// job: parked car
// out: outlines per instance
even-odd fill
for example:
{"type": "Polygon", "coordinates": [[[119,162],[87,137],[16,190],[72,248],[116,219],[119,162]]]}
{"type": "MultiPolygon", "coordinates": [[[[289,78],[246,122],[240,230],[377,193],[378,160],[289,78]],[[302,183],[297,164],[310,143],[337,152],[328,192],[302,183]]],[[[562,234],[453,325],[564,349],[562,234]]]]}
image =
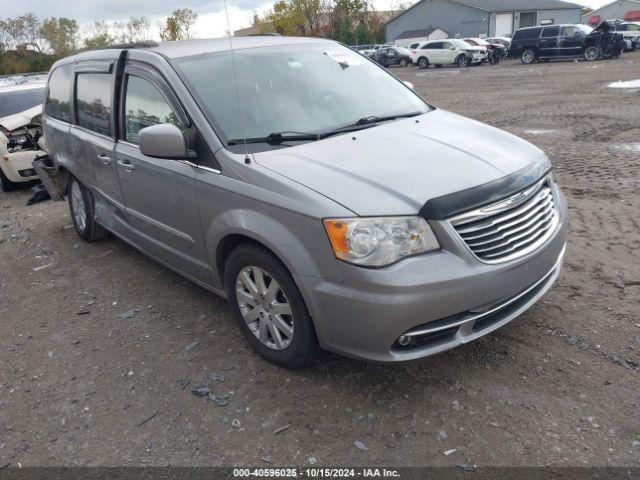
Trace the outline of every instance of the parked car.
{"type": "Polygon", "coordinates": [[[488,55],[488,62],[493,64],[497,64],[502,58],[506,56],[507,52],[507,48],[500,44],[493,44],[483,39],[479,38],[465,38],[464,40],[468,43],[474,46],[485,49],[488,55]]]}
{"type": "Polygon", "coordinates": [[[251,345],[268,360],[289,367],[300,367],[315,359],[320,348],[363,359],[394,363],[435,354],[481,337],[515,319],[549,290],[559,274],[565,249],[567,217],[565,201],[552,177],[550,160],[540,149],[507,132],[433,107],[386,70],[336,42],[312,38],[264,37],[235,37],[232,52],[227,39],[149,44],[126,51],[116,47],[80,53],[55,63],[49,76],[44,120],[50,158],[34,162],[54,200],[67,196],[75,232],[86,241],[99,240],[111,232],[180,274],[228,299],[232,314],[251,345]]]}
{"type": "Polygon", "coordinates": [[[439,68],[445,65],[457,65],[460,67],[465,67],[471,64],[480,64],[486,62],[488,58],[488,53],[486,49],[474,46],[460,39],[449,39],[445,40],[434,40],[421,43],[420,47],[412,54],[413,61],[419,68],[424,69],[432,65],[439,68]]]}
{"type": "Polygon", "coordinates": [[[486,38],[485,40],[490,43],[493,44],[499,44],[504,46],[507,50],[508,51],[511,45],[511,38],[507,37],[503,37],[502,36],[498,37],[494,37],[486,38]]]}
{"type": "Polygon", "coordinates": [[[640,22],[629,22],[612,21],[608,22],[611,27],[611,30],[623,35],[626,43],[626,50],[634,51],[640,47],[640,22]]]}
{"type": "Polygon", "coordinates": [[[582,57],[586,60],[593,61],[602,58],[614,58],[620,55],[624,48],[624,42],[621,34],[611,32],[608,22],[604,22],[595,29],[582,24],[570,25],[556,25],[532,27],[520,29],[515,32],[509,54],[513,57],[519,57],[523,63],[530,64],[538,60],[546,61],[556,58],[571,58],[582,57]]]}
{"type": "Polygon", "coordinates": [[[44,139],[42,135],[41,117],[44,94],[45,84],[26,84],[22,81],[20,85],[0,87],[0,188],[5,191],[10,191],[18,188],[26,183],[38,179],[31,163],[36,157],[45,153],[42,149],[44,139]]]}
{"type": "Polygon", "coordinates": [[[399,66],[404,67],[413,64],[411,52],[405,48],[399,47],[385,47],[387,48],[382,48],[376,51],[372,58],[378,63],[384,67],[399,66]]]}

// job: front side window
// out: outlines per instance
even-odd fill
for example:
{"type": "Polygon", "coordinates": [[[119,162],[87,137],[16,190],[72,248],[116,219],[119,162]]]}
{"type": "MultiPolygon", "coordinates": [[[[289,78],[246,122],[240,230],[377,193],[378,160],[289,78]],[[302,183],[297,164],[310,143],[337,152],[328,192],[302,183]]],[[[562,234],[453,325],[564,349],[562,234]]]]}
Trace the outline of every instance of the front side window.
{"type": "Polygon", "coordinates": [[[361,56],[338,44],[328,43],[289,45],[235,50],[233,60],[229,51],[178,58],[172,61],[193,95],[214,125],[229,140],[266,137],[271,133],[287,132],[322,133],[352,124],[363,118],[428,112],[431,108],[418,96],[387,72],[361,56]]]}
{"type": "Polygon", "coordinates": [[[96,73],[78,73],[76,83],[76,110],[77,124],[80,126],[104,135],[111,136],[112,132],[111,108],[112,78],[112,74],[96,73]]]}
{"type": "Polygon", "coordinates": [[[47,96],[45,106],[45,113],[49,116],[66,122],[70,122],[70,102],[72,74],[70,66],[63,66],[55,69],[51,74],[49,78],[47,96]]]}
{"type": "Polygon", "coordinates": [[[627,24],[626,27],[626,31],[640,31],[640,25],[634,24],[627,24]]]}
{"type": "Polygon", "coordinates": [[[170,123],[175,125],[184,131],[184,127],[163,94],[159,91],[157,87],[150,82],[142,78],[134,76],[128,76],[124,108],[125,112],[125,140],[138,145],[140,130],[149,126],[162,123],[170,123]]]}

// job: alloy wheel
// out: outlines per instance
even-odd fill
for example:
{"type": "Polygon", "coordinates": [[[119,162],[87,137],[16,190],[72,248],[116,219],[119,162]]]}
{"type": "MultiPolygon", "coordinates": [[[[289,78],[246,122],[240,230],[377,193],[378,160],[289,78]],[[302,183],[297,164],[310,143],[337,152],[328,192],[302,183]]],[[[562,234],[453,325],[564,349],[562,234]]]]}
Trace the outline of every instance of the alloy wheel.
{"type": "Polygon", "coordinates": [[[535,59],[535,53],[531,50],[527,50],[522,54],[522,59],[523,63],[528,64],[532,63],[535,59]]]}
{"type": "Polygon", "coordinates": [[[599,55],[599,51],[597,47],[591,46],[586,49],[584,53],[584,56],[587,61],[594,61],[598,59],[599,55]]]}
{"type": "Polygon", "coordinates": [[[71,187],[71,202],[72,210],[74,217],[77,226],[80,231],[84,231],[86,227],[86,210],[84,201],[82,193],[79,185],[77,181],[73,181],[71,187]]]}
{"type": "Polygon", "coordinates": [[[294,331],[293,315],[291,307],[281,287],[272,275],[258,266],[247,266],[240,271],[236,280],[236,298],[241,314],[249,329],[262,344],[274,350],[283,350],[290,346],[293,339],[294,331]]]}

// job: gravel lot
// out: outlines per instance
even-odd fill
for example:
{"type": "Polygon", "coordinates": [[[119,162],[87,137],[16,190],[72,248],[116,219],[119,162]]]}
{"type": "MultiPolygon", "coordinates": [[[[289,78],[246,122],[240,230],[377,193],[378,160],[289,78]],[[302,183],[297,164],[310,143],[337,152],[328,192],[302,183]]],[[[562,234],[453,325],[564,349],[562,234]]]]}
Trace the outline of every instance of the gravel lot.
{"type": "Polygon", "coordinates": [[[290,372],[270,365],[251,352],[233,322],[225,302],[152,261],[115,238],[92,244],[83,243],[74,233],[66,204],[49,202],[27,207],[28,190],[0,196],[0,465],[269,465],[460,465],[640,465],[640,91],[605,88],[607,82],[640,78],[640,52],[627,54],[617,61],[548,63],[526,66],[510,61],[495,67],[444,68],[439,70],[393,69],[402,79],[410,81],[437,106],[481,120],[521,136],[543,148],[555,162],[555,177],[570,204],[570,234],[565,268],[555,288],[529,312],[496,333],[438,357],[400,365],[371,365],[327,354],[308,371],[290,372]],[[228,395],[229,404],[222,407],[192,395],[190,390],[211,372],[225,375],[225,381],[210,383],[220,395],[228,395]]]}

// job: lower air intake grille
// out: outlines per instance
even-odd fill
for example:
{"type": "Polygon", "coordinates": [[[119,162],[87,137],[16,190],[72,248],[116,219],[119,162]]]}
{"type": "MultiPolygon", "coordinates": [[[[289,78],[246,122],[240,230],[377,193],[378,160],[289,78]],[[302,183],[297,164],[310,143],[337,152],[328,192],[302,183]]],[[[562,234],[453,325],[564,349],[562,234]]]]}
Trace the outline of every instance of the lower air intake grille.
{"type": "Polygon", "coordinates": [[[456,217],[450,221],[457,232],[474,255],[483,261],[491,263],[506,262],[523,256],[533,251],[543,244],[553,233],[559,221],[549,180],[546,178],[528,189],[499,202],[456,217]]]}

